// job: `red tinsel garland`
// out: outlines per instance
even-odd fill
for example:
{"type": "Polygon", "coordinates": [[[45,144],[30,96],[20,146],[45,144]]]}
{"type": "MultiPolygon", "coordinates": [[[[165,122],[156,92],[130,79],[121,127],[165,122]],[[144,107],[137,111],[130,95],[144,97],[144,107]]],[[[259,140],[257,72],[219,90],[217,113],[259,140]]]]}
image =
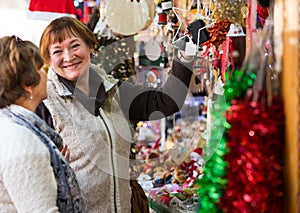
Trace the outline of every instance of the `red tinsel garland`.
{"type": "Polygon", "coordinates": [[[241,100],[233,100],[226,116],[227,120],[231,127],[227,133],[227,146],[230,152],[223,157],[228,161],[227,175],[228,183],[223,195],[220,200],[219,204],[220,208],[227,212],[231,213],[240,212],[244,213],[261,212],[279,213],[283,212],[283,189],[282,166],[282,157],[284,134],[284,115],[282,102],[274,97],[272,106],[268,107],[263,102],[252,102],[249,98],[241,100]]]}

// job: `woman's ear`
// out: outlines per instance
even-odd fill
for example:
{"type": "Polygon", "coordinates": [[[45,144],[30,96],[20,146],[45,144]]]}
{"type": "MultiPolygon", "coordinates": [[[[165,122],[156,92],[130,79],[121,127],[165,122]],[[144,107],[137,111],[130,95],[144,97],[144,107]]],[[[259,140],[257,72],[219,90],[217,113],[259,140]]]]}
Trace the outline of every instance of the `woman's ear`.
{"type": "Polygon", "coordinates": [[[33,88],[34,87],[30,86],[22,85],[23,88],[26,94],[26,98],[32,99],[33,97],[33,91],[34,93],[33,88]]]}
{"type": "Polygon", "coordinates": [[[96,51],[92,48],[90,48],[90,55],[93,55],[95,52],[96,51]]]}
{"type": "Polygon", "coordinates": [[[92,58],[96,55],[96,51],[94,49],[90,48],[90,57],[92,58]]]}
{"type": "Polygon", "coordinates": [[[48,71],[50,66],[48,64],[44,64],[42,68],[48,75],[48,71]]]}

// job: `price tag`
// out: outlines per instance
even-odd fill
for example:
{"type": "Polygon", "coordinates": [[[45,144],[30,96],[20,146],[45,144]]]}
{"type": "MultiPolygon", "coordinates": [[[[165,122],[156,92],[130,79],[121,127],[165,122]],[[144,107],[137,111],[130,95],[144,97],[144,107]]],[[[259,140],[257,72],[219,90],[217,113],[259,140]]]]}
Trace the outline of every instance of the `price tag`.
{"type": "Polygon", "coordinates": [[[189,39],[189,40],[186,44],[185,51],[185,55],[188,56],[196,56],[197,50],[197,45],[193,43],[191,39],[189,39]]]}

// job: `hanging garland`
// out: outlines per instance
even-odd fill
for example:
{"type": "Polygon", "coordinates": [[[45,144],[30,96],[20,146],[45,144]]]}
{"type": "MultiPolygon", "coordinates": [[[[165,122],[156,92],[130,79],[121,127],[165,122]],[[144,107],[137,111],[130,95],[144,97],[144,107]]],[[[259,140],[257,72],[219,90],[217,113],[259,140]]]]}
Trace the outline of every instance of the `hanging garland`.
{"type": "Polygon", "coordinates": [[[222,190],[226,187],[227,180],[223,178],[225,174],[227,164],[223,159],[223,157],[227,151],[226,145],[226,141],[222,138],[218,147],[214,154],[210,159],[210,160],[206,162],[204,170],[202,179],[197,179],[196,184],[198,187],[198,193],[200,200],[199,212],[204,213],[213,213],[218,212],[217,203],[219,199],[220,199],[222,195],[222,190]]]}
{"type": "Polygon", "coordinates": [[[228,163],[227,174],[228,182],[224,193],[220,200],[219,206],[226,212],[283,212],[283,193],[282,170],[282,151],[283,131],[284,121],[283,106],[281,102],[278,98],[274,98],[271,106],[267,107],[265,101],[261,100],[255,103],[249,98],[241,100],[233,100],[226,117],[231,126],[227,133],[227,146],[230,151],[224,157],[228,163]]]}
{"type": "MultiPolygon", "coordinates": [[[[220,212],[220,209],[218,205],[219,201],[222,197],[228,181],[225,177],[226,177],[226,169],[228,165],[224,158],[224,157],[229,150],[226,146],[226,132],[230,130],[230,125],[224,121],[224,115],[230,105],[231,101],[234,97],[239,97],[245,95],[247,89],[251,87],[256,77],[255,73],[246,73],[239,70],[235,70],[230,75],[230,72],[226,73],[225,77],[226,79],[226,83],[224,87],[224,93],[226,102],[217,102],[211,112],[212,119],[217,126],[224,125],[225,129],[225,133],[221,139],[213,155],[209,158],[205,164],[204,170],[204,174],[202,179],[197,180],[196,184],[199,186],[198,193],[200,200],[200,206],[199,213],[211,213],[220,212]]],[[[212,128],[211,137],[211,142],[219,138],[220,130],[217,128],[212,128]]]]}

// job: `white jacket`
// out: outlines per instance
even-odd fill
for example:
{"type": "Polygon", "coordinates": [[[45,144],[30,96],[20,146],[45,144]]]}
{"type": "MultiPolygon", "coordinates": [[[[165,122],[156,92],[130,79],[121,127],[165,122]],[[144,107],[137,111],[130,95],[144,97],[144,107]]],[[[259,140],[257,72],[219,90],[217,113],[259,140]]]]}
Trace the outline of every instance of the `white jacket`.
{"type": "Polygon", "coordinates": [[[80,103],[58,79],[54,71],[49,68],[48,75],[48,97],[44,102],[51,114],[53,119],[53,124],[55,128],[69,147],[71,155],[70,164],[74,170],[78,179],[79,184],[84,195],[87,206],[88,213],[131,212],[130,200],[131,196],[131,191],[129,183],[129,163],[130,145],[132,140],[130,126],[124,116],[119,106],[116,87],[116,80],[107,76],[105,72],[96,66],[91,65],[91,68],[97,71],[104,80],[104,84],[107,95],[105,103],[100,109],[100,116],[94,116],[80,103]]]}

